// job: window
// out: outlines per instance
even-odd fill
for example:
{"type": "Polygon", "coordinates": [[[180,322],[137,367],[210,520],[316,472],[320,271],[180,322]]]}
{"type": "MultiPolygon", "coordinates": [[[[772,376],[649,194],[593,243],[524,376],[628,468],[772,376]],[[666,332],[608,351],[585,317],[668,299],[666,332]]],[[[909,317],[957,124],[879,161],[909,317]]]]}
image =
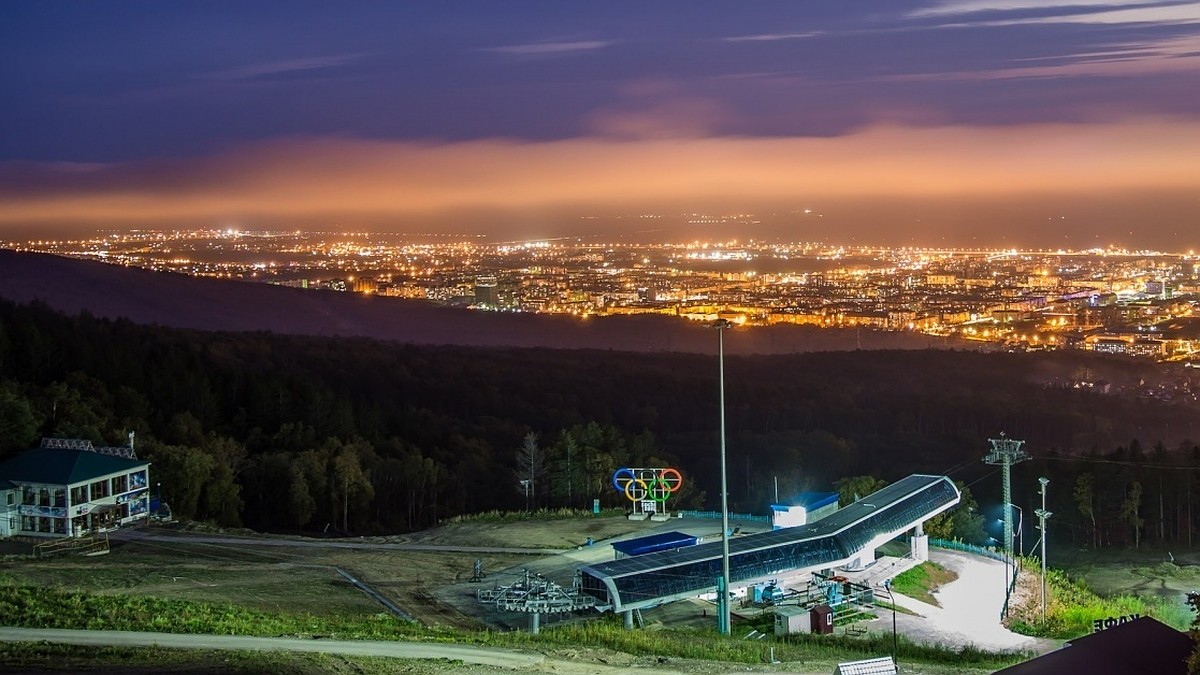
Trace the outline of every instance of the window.
{"type": "Polygon", "coordinates": [[[120,494],[128,491],[128,476],[125,475],[113,477],[111,480],[112,488],[112,494],[120,494]]]}
{"type": "Polygon", "coordinates": [[[71,488],[71,500],[72,504],[81,504],[90,501],[89,496],[88,486],[83,485],[71,488]]]}
{"type": "Polygon", "coordinates": [[[109,488],[109,481],[105,480],[95,482],[90,485],[91,499],[94,500],[109,496],[110,495],[109,488]]]}

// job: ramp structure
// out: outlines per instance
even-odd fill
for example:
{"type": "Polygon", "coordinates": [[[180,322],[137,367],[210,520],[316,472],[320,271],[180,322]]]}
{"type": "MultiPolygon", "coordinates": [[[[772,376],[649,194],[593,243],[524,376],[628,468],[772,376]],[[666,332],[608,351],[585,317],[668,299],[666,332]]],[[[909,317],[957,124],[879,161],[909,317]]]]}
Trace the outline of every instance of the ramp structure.
{"type": "MultiPolygon", "coordinates": [[[[876,547],[915,527],[918,541],[924,542],[922,523],[958,504],[961,495],[947,476],[911,475],[874,493],[815,523],[730,539],[730,589],[789,574],[816,571],[848,564],[864,566],[874,560],[876,547]]],[[[676,550],[649,554],[580,567],[580,591],[595,598],[597,608],[625,612],[656,606],[665,602],[715,592],[721,572],[721,542],[713,542],[676,550]]]]}

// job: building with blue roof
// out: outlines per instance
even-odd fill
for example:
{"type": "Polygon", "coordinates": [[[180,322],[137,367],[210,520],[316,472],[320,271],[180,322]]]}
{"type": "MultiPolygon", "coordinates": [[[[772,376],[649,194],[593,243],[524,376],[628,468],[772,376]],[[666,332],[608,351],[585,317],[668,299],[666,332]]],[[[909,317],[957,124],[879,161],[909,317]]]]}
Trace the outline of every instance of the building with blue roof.
{"type": "Polygon", "coordinates": [[[69,439],[44,439],[40,448],[27,451],[0,463],[0,538],[20,535],[45,538],[77,537],[146,520],[150,512],[149,462],[137,458],[132,447],[105,448],[93,446],[90,441],[69,439]]]}

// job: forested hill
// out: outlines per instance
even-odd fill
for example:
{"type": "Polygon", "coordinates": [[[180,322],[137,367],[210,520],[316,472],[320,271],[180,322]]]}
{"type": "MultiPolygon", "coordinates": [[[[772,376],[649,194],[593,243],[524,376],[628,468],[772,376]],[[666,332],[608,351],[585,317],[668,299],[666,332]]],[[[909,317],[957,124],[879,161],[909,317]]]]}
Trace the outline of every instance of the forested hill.
{"type": "MultiPolygon", "coordinates": [[[[455,514],[526,506],[515,469],[536,474],[530,507],[624,503],[608,483],[617,466],[677,466],[688,479],[676,505],[700,505],[716,483],[717,371],[712,355],[618,353],[607,351],[423,347],[360,339],[187,331],[60,314],[45,306],[0,302],[0,452],[11,455],[50,434],[118,444],[131,429],[177,514],[264,529],[334,529],[362,532],[418,528],[455,514]],[[536,462],[518,460],[531,432],[536,462]]],[[[1189,371],[1083,354],[1002,354],[925,350],[727,357],[726,366],[731,498],[737,511],[764,511],[774,477],[784,494],[805,488],[827,489],[837,478],[868,473],[890,480],[915,471],[945,473],[973,482],[993,469],[981,464],[987,438],[1005,430],[1040,458],[1074,452],[1161,465],[1194,462],[1195,448],[1180,439],[1193,434],[1194,406],[1138,397],[1158,377],[1179,386],[1189,371]],[[1107,380],[1111,394],[1073,388],[1073,382],[1107,380]]],[[[1096,489],[1120,496],[1139,467],[1040,460],[1019,465],[1021,481],[1046,472],[1062,487],[1054,497],[1068,501],[1075,474],[1095,467],[1096,489]]],[[[1163,483],[1146,476],[1147,498],[1168,489],[1166,519],[1184,510],[1182,473],[1175,471],[1163,483]]],[[[973,487],[982,504],[998,483],[991,479],[973,487]]]]}
{"type": "MultiPolygon", "coordinates": [[[[716,340],[711,331],[698,324],[666,316],[616,316],[581,320],[564,316],[486,312],[435,306],[426,302],[348,293],[294,289],[258,283],[192,277],[166,272],[155,272],[56,256],[0,250],[0,297],[19,302],[41,300],[53,308],[72,314],[85,310],[97,317],[128,318],[138,323],[216,331],[268,331],[287,334],[368,337],[416,344],[609,349],[621,351],[713,353],[716,340]]],[[[747,332],[727,342],[728,353],[787,353],[849,349],[907,349],[963,345],[914,333],[819,329],[809,326],[780,325],[747,332]]]]}

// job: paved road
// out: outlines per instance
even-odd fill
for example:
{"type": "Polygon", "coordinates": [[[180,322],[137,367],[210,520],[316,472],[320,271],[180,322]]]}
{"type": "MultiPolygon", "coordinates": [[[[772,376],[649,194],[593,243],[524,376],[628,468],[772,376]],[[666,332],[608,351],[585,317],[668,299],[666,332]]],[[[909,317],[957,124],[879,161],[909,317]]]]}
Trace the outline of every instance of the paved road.
{"type": "Polygon", "coordinates": [[[143,528],[117,530],[108,535],[114,541],[148,541],[184,544],[192,543],[249,546],[307,548],[336,548],[366,550],[416,551],[485,554],[553,555],[563,553],[565,549],[506,547],[485,547],[377,542],[358,539],[273,538],[268,536],[250,536],[210,535],[171,531],[157,531],[143,528]]]}
{"type": "MultiPolygon", "coordinates": [[[[896,604],[921,616],[898,614],[896,620],[898,632],[917,642],[956,648],[972,644],[982,649],[994,651],[1033,651],[1041,653],[1058,647],[1060,643],[1017,634],[1002,625],[1000,615],[1005,595],[1006,571],[1004,563],[992,559],[960,552],[930,548],[930,559],[958,573],[957,579],[934,593],[941,606],[937,607],[899,594],[895,595],[896,604]]],[[[891,632],[891,617],[881,611],[879,620],[873,622],[872,631],[891,632]]],[[[886,598],[886,591],[878,597],[886,598]]]]}

